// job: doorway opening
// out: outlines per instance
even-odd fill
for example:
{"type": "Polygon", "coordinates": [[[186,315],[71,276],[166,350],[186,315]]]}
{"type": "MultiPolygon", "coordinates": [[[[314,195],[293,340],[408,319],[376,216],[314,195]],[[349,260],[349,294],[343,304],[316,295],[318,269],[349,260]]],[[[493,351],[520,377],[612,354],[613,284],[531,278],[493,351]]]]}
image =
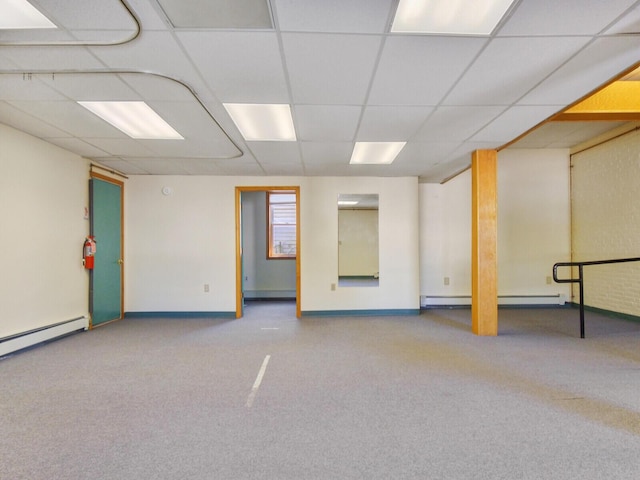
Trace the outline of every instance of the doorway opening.
{"type": "Polygon", "coordinates": [[[245,255],[250,253],[243,251],[243,244],[245,233],[243,226],[243,193],[246,197],[251,193],[260,192],[264,193],[266,198],[272,197],[271,205],[267,199],[264,214],[266,220],[264,233],[267,242],[264,253],[265,261],[277,263],[284,259],[294,263],[295,267],[295,291],[296,317],[301,318],[301,292],[300,259],[301,244],[300,239],[300,213],[299,204],[300,190],[299,186],[256,186],[254,187],[235,187],[236,240],[236,318],[243,318],[245,299],[245,285],[249,278],[245,273],[245,255]],[[288,211],[283,204],[290,198],[295,198],[295,213],[288,211]],[[289,219],[278,222],[283,216],[288,216],[289,219]],[[295,242],[291,239],[294,234],[295,242]],[[295,217],[295,224],[291,223],[295,217]],[[282,255],[282,251],[288,254],[282,255]]]}

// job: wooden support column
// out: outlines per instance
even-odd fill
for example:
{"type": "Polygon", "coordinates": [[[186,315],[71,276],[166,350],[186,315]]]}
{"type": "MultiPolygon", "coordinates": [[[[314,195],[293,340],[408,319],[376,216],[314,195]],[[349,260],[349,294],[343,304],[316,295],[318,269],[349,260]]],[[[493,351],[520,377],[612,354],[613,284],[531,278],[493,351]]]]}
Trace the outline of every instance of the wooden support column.
{"type": "Polygon", "coordinates": [[[472,332],[482,336],[496,336],[498,331],[497,310],[497,163],[497,150],[477,150],[472,153],[472,332]]]}

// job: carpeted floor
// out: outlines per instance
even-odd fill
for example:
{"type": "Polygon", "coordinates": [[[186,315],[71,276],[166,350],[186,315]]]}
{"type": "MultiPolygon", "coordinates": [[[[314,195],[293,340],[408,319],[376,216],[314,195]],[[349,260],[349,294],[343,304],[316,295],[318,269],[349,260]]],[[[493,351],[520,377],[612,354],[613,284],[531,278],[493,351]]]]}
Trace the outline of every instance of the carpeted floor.
{"type": "Polygon", "coordinates": [[[582,479],[637,479],[640,471],[640,324],[587,313],[587,339],[579,339],[577,309],[500,309],[499,337],[477,337],[470,333],[470,310],[428,310],[419,316],[310,318],[296,319],[294,303],[248,303],[244,319],[128,319],[9,356],[0,360],[0,479],[582,479]]]}

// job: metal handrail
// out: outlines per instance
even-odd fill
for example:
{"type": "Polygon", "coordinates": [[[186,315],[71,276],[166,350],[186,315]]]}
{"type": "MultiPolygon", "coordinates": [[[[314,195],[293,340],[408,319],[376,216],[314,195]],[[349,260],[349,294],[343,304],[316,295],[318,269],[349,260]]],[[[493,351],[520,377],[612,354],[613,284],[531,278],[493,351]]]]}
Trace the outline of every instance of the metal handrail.
{"type": "Polygon", "coordinates": [[[585,266],[633,262],[640,261],[640,257],[633,257],[635,258],[630,258],[606,260],[579,262],[560,262],[553,265],[553,278],[556,283],[579,283],[580,313],[580,337],[585,339],[584,314],[584,305],[583,296],[584,292],[583,287],[583,267],[585,266]],[[578,278],[562,279],[558,279],[557,272],[558,267],[573,267],[578,266],[578,278]]]}

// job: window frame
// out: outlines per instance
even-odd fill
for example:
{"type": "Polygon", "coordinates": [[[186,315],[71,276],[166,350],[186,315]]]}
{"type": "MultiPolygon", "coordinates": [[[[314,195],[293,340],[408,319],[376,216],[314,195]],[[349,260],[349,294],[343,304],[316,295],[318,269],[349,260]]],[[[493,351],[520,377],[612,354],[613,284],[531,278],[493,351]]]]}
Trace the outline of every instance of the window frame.
{"type": "Polygon", "coordinates": [[[267,239],[266,246],[266,256],[267,260],[296,260],[298,248],[297,241],[297,231],[298,227],[297,222],[297,208],[298,210],[296,190],[268,190],[266,193],[266,235],[267,239]],[[293,239],[295,247],[295,254],[279,253],[275,252],[274,243],[274,225],[293,225],[294,229],[293,239]],[[272,222],[272,205],[285,205],[289,206],[293,205],[294,209],[293,217],[294,223],[276,223],[272,222]],[[293,202],[271,202],[271,195],[289,195],[293,197],[293,202]]]}

